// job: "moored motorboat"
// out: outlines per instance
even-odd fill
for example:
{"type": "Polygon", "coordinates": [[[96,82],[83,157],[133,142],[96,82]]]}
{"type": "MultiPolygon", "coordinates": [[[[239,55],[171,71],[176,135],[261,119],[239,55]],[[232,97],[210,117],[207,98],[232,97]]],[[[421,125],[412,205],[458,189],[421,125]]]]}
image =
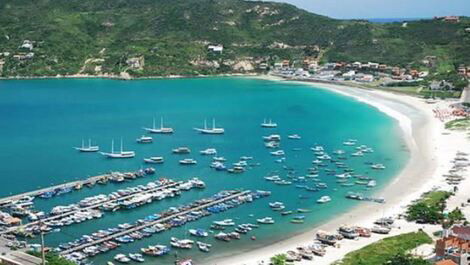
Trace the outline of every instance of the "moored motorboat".
{"type": "Polygon", "coordinates": [[[317,203],[326,203],[331,201],[331,200],[330,196],[322,196],[321,198],[317,200],[317,203]]]}
{"type": "Polygon", "coordinates": [[[174,148],[172,151],[172,153],[177,154],[188,154],[192,151],[187,147],[176,147],[178,148],[174,148]]]}
{"type": "Polygon", "coordinates": [[[162,157],[151,157],[149,158],[145,158],[143,159],[145,163],[154,164],[160,164],[164,163],[164,158],[162,157]]]}
{"type": "Polygon", "coordinates": [[[197,161],[193,159],[189,158],[184,158],[186,159],[179,160],[179,164],[184,165],[196,165],[197,163],[197,161]]]}
{"type": "Polygon", "coordinates": [[[142,136],[136,139],[136,142],[139,143],[151,143],[153,142],[153,138],[149,136],[142,135],[142,136]]]}
{"type": "Polygon", "coordinates": [[[261,218],[257,219],[257,222],[261,224],[274,224],[275,222],[273,218],[269,217],[263,217],[265,218],[261,218]]]}

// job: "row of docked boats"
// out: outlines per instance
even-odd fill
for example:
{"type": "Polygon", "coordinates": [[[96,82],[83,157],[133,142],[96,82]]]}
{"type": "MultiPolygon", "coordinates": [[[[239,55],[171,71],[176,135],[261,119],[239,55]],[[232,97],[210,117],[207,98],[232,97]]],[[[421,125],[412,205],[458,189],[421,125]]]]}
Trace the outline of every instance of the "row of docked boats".
{"type": "Polygon", "coordinates": [[[118,190],[107,195],[102,194],[89,197],[83,199],[77,203],[64,206],[55,206],[48,215],[43,215],[37,222],[27,225],[23,232],[28,234],[36,234],[40,232],[47,232],[57,228],[83,222],[88,220],[101,218],[105,211],[114,211],[136,208],[146,204],[162,200],[166,198],[172,198],[179,195],[183,192],[195,188],[204,188],[206,184],[197,178],[186,181],[177,183],[170,180],[164,179],[154,182],[150,182],[145,185],[140,185],[118,190]]]}
{"type": "MultiPolygon", "coordinates": [[[[56,250],[64,257],[74,262],[80,262],[89,257],[110,251],[111,244],[114,250],[123,244],[128,244],[140,239],[152,236],[154,234],[169,230],[175,227],[181,227],[188,223],[210,215],[220,213],[257,199],[269,196],[271,192],[261,191],[248,192],[226,191],[222,191],[208,198],[198,200],[186,205],[178,207],[171,207],[166,211],[148,216],[133,223],[127,223],[121,224],[116,227],[98,231],[90,235],[83,235],[79,239],[60,245],[56,250]],[[91,252],[89,247],[93,247],[91,252]]],[[[167,254],[171,249],[156,246],[140,249],[142,254],[156,256],[167,254]]],[[[170,246],[174,248],[188,248],[191,241],[176,239],[171,239],[170,246]]],[[[202,248],[211,248],[208,245],[200,244],[202,248]]]]}

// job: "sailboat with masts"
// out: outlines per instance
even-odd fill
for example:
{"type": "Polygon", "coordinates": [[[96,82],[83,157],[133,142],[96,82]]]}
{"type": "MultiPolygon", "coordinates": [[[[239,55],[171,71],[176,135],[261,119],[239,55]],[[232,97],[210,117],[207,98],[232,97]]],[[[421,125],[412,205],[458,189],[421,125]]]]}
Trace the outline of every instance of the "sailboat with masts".
{"type": "Polygon", "coordinates": [[[123,151],[123,143],[121,138],[121,143],[120,150],[119,152],[115,152],[114,149],[114,138],[112,141],[112,149],[110,153],[102,152],[100,153],[103,155],[109,158],[131,158],[135,157],[135,152],[133,151],[123,151]]]}
{"type": "Polygon", "coordinates": [[[270,118],[268,122],[265,118],[261,124],[261,127],[266,128],[275,128],[277,127],[277,123],[273,122],[270,118]]]}
{"type": "Polygon", "coordinates": [[[81,147],[74,147],[77,151],[84,152],[95,152],[99,151],[99,146],[92,146],[91,143],[91,139],[88,140],[88,146],[85,146],[85,143],[83,139],[82,138],[82,143],[81,147]]]}
{"type": "Polygon", "coordinates": [[[160,128],[158,128],[156,127],[155,118],[153,120],[153,126],[152,128],[148,128],[144,127],[143,129],[149,132],[149,133],[162,134],[171,134],[174,132],[173,128],[168,127],[164,127],[163,122],[163,117],[161,117],[160,128]]]}
{"type": "Polygon", "coordinates": [[[207,122],[208,121],[204,120],[204,128],[193,128],[197,131],[203,134],[224,134],[224,129],[222,128],[217,128],[215,124],[215,119],[213,119],[212,123],[212,128],[208,128],[207,126],[207,122]]]}

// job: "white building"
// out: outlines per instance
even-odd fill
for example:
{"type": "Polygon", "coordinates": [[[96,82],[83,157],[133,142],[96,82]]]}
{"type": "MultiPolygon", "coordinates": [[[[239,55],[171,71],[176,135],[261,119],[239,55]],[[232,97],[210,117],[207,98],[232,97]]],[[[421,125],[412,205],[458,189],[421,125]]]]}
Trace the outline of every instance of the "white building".
{"type": "Polygon", "coordinates": [[[223,51],[223,45],[219,44],[215,45],[208,45],[208,50],[214,52],[222,53],[223,51]]]}

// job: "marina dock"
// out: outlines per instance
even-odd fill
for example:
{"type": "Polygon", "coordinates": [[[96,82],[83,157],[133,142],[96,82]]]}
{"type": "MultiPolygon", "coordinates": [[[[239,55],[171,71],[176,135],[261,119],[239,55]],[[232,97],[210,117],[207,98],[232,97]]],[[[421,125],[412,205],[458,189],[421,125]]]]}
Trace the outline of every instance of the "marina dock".
{"type": "Polygon", "coordinates": [[[24,228],[35,225],[54,220],[63,218],[74,214],[81,211],[85,211],[89,210],[96,209],[107,203],[115,202],[115,201],[128,199],[138,194],[147,194],[155,192],[176,186],[183,183],[183,181],[173,182],[175,181],[169,181],[169,183],[141,192],[137,193],[132,193],[126,196],[114,199],[107,200],[102,202],[91,205],[86,207],[82,207],[76,210],[67,212],[60,214],[52,216],[36,221],[25,224],[26,225],[12,227],[4,231],[0,232],[0,235],[10,233],[20,228],[24,228]]]}
{"type": "Polygon", "coordinates": [[[112,174],[128,174],[133,172],[114,172],[112,173],[106,174],[90,177],[86,179],[68,182],[67,183],[55,185],[32,191],[9,196],[8,197],[0,198],[0,205],[4,205],[9,203],[11,201],[18,200],[26,196],[36,197],[44,193],[53,191],[58,189],[71,188],[73,189],[77,186],[93,185],[99,181],[108,179],[114,175],[112,174]]]}
{"type": "Polygon", "coordinates": [[[212,201],[184,211],[173,214],[157,220],[140,225],[136,226],[114,234],[80,245],[60,252],[62,256],[78,251],[82,250],[88,247],[96,245],[134,232],[139,231],[145,228],[153,226],[160,223],[164,223],[171,220],[176,217],[184,215],[194,211],[198,211],[223,202],[231,200],[242,195],[246,195],[252,191],[236,191],[230,195],[220,199],[212,201]]]}

